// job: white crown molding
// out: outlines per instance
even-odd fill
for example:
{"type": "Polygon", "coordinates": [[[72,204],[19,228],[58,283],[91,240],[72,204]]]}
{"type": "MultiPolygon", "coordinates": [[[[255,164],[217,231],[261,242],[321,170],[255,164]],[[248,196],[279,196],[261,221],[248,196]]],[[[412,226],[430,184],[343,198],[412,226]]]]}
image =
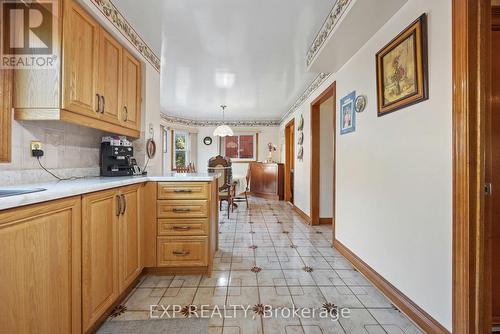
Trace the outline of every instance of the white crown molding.
{"type": "Polygon", "coordinates": [[[160,71],[160,59],[148,45],[144,41],[110,0],[92,0],[92,2],[95,6],[108,20],[137,50],[159,73],[160,71]]]}
{"type": "Polygon", "coordinates": [[[335,27],[346,10],[351,0],[337,0],[318,33],[316,36],[307,53],[306,63],[308,67],[309,67],[323,45],[333,31],[335,27]]]}
{"type": "MultiPolygon", "coordinates": [[[[166,122],[173,124],[177,124],[189,127],[213,127],[221,125],[223,121],[217,120],[204,120],[206,121],[192,119],[169,115],[161,112],[161,119],[166,122]]],[[[224,124],[233,127],[276,127],[280,125],[280,120],[238,120],[236,121],[225,121],[224,124]]]]}
{"type": "Polygon", "coordinates": [[[279,122],[281,124],[294,112],[307,100],[314,91],[330,77],[331,73],[320,73],[313,81],[296,101],[281,118],[279,122]]]}

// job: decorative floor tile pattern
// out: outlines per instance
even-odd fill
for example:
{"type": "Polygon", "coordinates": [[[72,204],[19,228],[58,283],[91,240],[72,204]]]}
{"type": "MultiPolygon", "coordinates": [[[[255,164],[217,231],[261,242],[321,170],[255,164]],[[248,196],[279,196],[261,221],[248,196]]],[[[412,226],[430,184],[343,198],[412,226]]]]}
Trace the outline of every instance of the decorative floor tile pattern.
{"type": "MultiPolygon", "coordinates": [[[[209,323],[208,334],[248,333],[275,334],[313,333],[354,334],[390,334],[395,333],[414,334],[423,333],[397,309],[336,250],[331,245],[332,229],[326,225],[311,227],[306,225],[287,203],[251,198],[249,210],[243,202],[228,218],[223,211],[220,215],[219,247],[214,260],[214,270],[211,277],[198,275],[184,276],[145,276],[123,303],[124,311],[107,321],[149,319],[150,305],[182,305],[185,312],[193,306],[208,305],[210,310],[225,305],[248,305],[248,310],[239,308],[236,312],[212,318],[209,323]],[[322,309],[324,305],[350,308],[350,317],[336,321],[318,317],[296,318],[285,318],[280,314],[273,318],[261,314],[268,304],[278,310],[289,307],[322,309]]],[[[152,313],[158,315],[161,309],[152,313]]],[[[177,317],[184,317],[180,311],[177,317]]]]}

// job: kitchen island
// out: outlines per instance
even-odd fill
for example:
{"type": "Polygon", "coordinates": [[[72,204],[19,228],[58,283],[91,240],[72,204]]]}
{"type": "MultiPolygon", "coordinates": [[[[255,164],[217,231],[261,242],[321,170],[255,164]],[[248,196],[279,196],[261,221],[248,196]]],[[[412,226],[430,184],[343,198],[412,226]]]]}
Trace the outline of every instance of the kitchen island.
{"type": "Polygon", "coordinates": [[[15,188],[41,188],[46,190],[27,194],[0,198],[0,243],[2,247],[0,281],[0,323],[6,332],[70,333],[92,332],[126,296],[144,274],[210,274],[217,245],[218,219],[216,176],[208,174],[172,174],[167,175],[130,177],[99,177],[19,186],[15,188]],[[9,310],[22,309],[23,305],[36,305],[36,312],[13,312],[9,310]]]}

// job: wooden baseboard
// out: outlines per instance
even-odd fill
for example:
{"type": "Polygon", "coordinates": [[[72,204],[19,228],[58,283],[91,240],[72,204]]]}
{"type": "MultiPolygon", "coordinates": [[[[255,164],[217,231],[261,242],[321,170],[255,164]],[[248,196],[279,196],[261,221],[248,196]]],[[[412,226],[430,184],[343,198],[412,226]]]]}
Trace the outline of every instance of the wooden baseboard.
{"type": "Polygon", "coordinates": [[[329,217],[331,218],[319,218],[319,224],[321,225],[323,224],[328,225],[332,224],[333,220],[333,218],[329,217]]]}
{"type": "Polygon", "coordinates": [[[312,221],[311,218],[300,209],[293,204],[292,203],[292,208],[305,222],[309,225],[311,225],[312,221]]]}
{"type": "Polygon", "coordinates": [[[334,246],[345,258],[351,262],[353,266],[378,288],[389,300],[405,314],[426,333],[447,334],[451,334],[448,330],[422,309],[410,299],[379,274],[361,259],[344,245],[336,239],[334,241],[334,246]]]}

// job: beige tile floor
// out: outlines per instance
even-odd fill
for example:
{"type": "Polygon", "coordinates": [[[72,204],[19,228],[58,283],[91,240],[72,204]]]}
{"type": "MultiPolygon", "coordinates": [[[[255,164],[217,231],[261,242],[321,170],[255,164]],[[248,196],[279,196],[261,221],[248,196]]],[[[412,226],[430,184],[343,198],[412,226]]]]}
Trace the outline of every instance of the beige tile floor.
{"type": "MultiPolygon", "coordinates": [[[[338,252],[331,245],[332,230],[330,226],[309,227],[291,209],[287,203],[252,198],[248,210],[243,202],[228,220],[225,214],[220,215],[219,249],[214,262],[214,271],[211,277],[201,276],[145,276],[123,303],[127,310],[108,321],[150,319],[150,305],[205,305],[209,309],[221,308],[225,305],[238,305],[251,306],[246,318],[242,309],[222,317],[214,316],[209,323],[209,334],[298,333],[302,334],[325,333],[369,333],[410,334],[422,332],[400,312],[375,288],[338,252]],[[341,318],[337,321],[316,317],[285,318],[281,315],[277,317],[264,317],[252,311],[254,304],[269,305],[275,309],[290,307],[321,309],[326,302],[350,310],[350,317],[341,318]]],[[[175,316],[184,317],[179,312],[175,316]]]]}

